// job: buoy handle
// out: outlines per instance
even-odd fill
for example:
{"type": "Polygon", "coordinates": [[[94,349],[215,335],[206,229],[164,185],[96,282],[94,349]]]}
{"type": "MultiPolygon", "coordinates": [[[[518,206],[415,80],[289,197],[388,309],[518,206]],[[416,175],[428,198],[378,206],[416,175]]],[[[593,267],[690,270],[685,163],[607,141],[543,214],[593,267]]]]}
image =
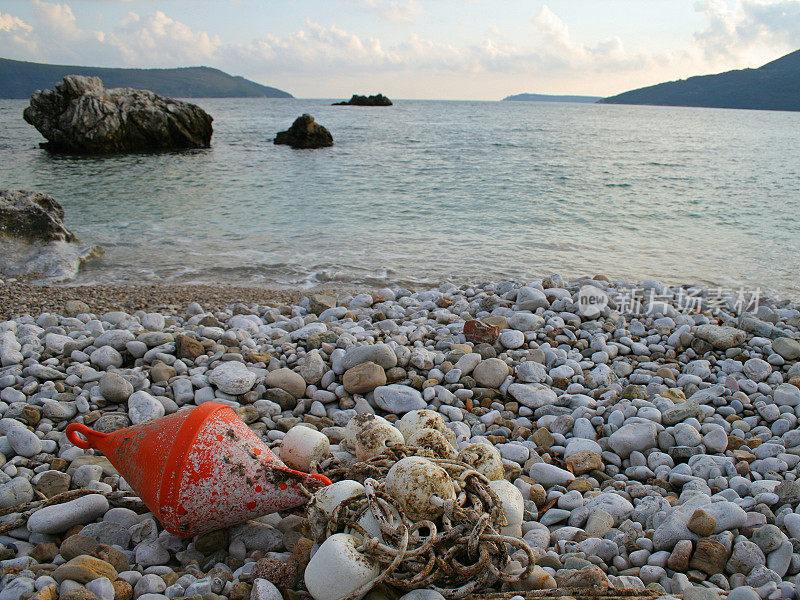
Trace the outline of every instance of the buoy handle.
{"type": "Polygon", "coordinates": [[[307,478],[310,484],[311,481],[323,487],[328,486],[333,484],[330,479],[323,475],[319,474],[308,474],[307,478]]]}
{"type": "Polygon", "coordinates": [[[70,423],[66,429],[66,435],[70,442],[76,446],[84,450],[97,447],[97,443],[104,438],[107,434],[96,431],[82,424],[76,423],[70,423]],[[78,436],[83,435],[85,439],[78,436]]]}

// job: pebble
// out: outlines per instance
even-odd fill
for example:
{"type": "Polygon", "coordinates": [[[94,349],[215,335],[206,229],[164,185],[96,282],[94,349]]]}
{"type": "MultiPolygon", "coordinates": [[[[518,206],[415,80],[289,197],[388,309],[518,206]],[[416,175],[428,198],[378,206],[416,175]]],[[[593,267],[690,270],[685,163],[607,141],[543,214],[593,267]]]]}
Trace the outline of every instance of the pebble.
{"type": "Polygon", "coordinates": [[[114,403],[121,403],[126,402],[133,393],[134,389],[131,383],[120,375],[113,372],[105,372],[100,380],[100,392],[105,400],[114,403]]]}
{"type": "Polygon", "coordinates": [[[557,485],[566,486],[576,478],[571,472],[550,464],[540,462],[532,464],[529,471],[529,475],[533,480],[547,488],[557,485]]]}
{"type": "Polygon", "coordinates": [[[225,393],[237,396],[243,394],[251,389],[255,383],[256,379],[256,375],[247,368],[245,364],[237,361],[227,361],[216,367],[208,376],[209,382],[216,386],[219,390],[225,393]]]}
{"type": "Polygon", "coordinates": [[[384,386],[380,386],[374,389],[374,397],[376,405],[381,409],[390,413],[397,414],[404,414],[410,411],[424,409],[427,405],[419,391],[409,386],[397,384],[391,384],[384,386]]]}
{"type": "MultiPolygon", "coordinates": [[[[515,533],[536,549],[538,562],[529,580],[502,588],[513,594],[568,584],[648,586],[699,599],[718,598],[729,589],[731,600],[795,598],[800,575],[800,490],[798,414],[800,403],[800,314],[794,304],[766,299],[757,314],[740,317],[724,306],[717,312],[684,313],[675,302],[668,287],[653,281],[640,284],[670,298],[663,312],[619,315],[621,282],[594,281],[616,301],[592,317],[580,313],[576,299],[582,284],[554,277],[522,285],[504,282],[412,292],[398,289],[348,296],[345,292],[317,295],[294,306],[247,305],[95,314],[84,304],[72,315],[47,313],[0,322],[0,508],[31,502],[37,490],[49,498],[70,488],[89,486],[107,492],[128,488],[105,459],[71,446],[62,436],[66,422],[81,422],[106,433],[214,399],[230,405],[292,465],[304,470],[320,457],[294,439],[309,437],[340,457],[369,449],[348,447],[344,429],[354,416],[372,412],[386,417],[385,443],[435,438],[453,454],[478,445],[492,454],[464,452],[509,500],[515,533]],[[437,412],[435,429],[402,433],[397,418],[422,408],[437,412]]],[[[184,540],[163,531],[153,516],[110,506],[100,493],[34,511],[26,528],[7,533],[5,570],[27,568],[35,556],[58,565],[55,595],[34,600],[131,600],[214,594],[235,600],[281,596],[273,583],[251,574],[257,560],[286,562],[302,536],[291,516],[268,515],[211,537],[184,540]]],[[[49,575],[4,579],[0,600],[16,600],[49,583],[49,575]]],[[[405,600],[443,600],[433,590],[413,590],[405,600]]],[[[317,600],[327,600],[329,576],[318,579],[317,600]]]]}
{"type": "Polygon", "coordinates": [[[7,439],[12,449],[17,455],[29,458],[34,456],[42,452],[42,443],[35,433],[25,427],[17,426],[10,429],[6,434],[7,439]]]}
{"type": "Polygon", "coordinates": [[[132,424],[135,425],[164,416],[165,412],[164,405],[147,392],[142,390],[132,394],[128,400],[128,416],[132,424]]]}
{"type": "Polygon", "coordinates": [[[104,496],[97,494],[90,494],[68,502],[45,507],[37,511],[28,519],[27,527],[32,533],[54,534],[61,533],[74,526],[88,523],[105,514],[109,507],[108,502],[104,496]]]}
{"type": "Polygon", "coordinates": [[[0,508],[7,508],[19,504],[24,504],[30,502],[34,496],[34,492],[29,480],[23,477],[15,477],[0,486],[0,508]]]}
{"type": "Polygon", "coordinates": [[[500,359],[496,358],[489,358],[480,362],[474,369],[472,374],[475,380],[481,385],[490,388],[499,388],[505,380],[509,372],[508,365],[500,359]]]}

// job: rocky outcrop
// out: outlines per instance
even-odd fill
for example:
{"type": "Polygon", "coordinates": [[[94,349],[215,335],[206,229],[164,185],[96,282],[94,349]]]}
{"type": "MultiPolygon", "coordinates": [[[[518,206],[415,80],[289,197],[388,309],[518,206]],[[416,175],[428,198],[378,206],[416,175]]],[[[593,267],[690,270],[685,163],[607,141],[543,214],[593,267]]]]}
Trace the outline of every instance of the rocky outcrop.
{"type": "Polygon", "coordinates": [[[338,102],[333,104],[335,106],[392,106],[393,104],[389,98],[379,93],[380,94],[367,96],[354,94],[349,101],[338,102]]]}
{"type": "Polygon", "coordinates": [[[305,149],[328,147],[333,145],[333,138],[329,131],[324,127],[315,122],[314,117],[309,114],[305,114],[295,120],[291,127],[287,131],[279,132],[274,139],[274,144],[283,144],[291,146],[292,148],[305,149]]]}
{"type": "Polygon", "coordinates": [[[55,241],[78,242],[77,238],[63,225],[64,211],[61,205],[53,198],[42,193],[19,190],[0,190],[0,238],[17,240],[29,243],[47,243],[55,241]]]}
{"type": "Polygon", "coordinates": [[[196,105],[161,96],[150,91],[127,88],[106,89],[100,78],[69,75],[56,85],[54,90],[40,90],[31,95],[30,104],[24,111],[24,119],[38,130],[48,141],[43,147],[51,151],[86,154],[103,154],[149,150],[162,150],[209,147],[212,134],[212,117],[196,105]]]}
{"type": "Polygon", "coordinates": [[[102,256],[103,250],[100,246],[82,246],[74,234],[63,225],[64,209],[54,198],[44,194],[21,190],[0,190],[0,274],[14,277],[38,275],[45,281],[58,281],[73,278],[85,260],[102,256]]]}

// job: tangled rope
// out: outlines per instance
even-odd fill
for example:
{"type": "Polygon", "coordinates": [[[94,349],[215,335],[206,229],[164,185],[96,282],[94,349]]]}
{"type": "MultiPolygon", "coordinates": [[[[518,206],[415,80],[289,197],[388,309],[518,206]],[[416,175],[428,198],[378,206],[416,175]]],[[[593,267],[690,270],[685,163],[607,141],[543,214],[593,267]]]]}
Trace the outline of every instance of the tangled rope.
{"type": "MultiPolygon", "coordinates": [[[[317,530],[317,541],[321,542],[336,533],[355,533],[364,540],[358,550],[371,558],[381,569],[380,575],[354,592],[350,598],[357,597],[381,582],[405,590],[428,588],[436,590],[448,600],[455,600],[489,587],[498,582],[515,582],[530,576],[536,560],[529,546],[520,539],[500,534],[501,528],[507,524],[501,501],[489,485],[489,480],[466,463],[454,459],[428,458],[444,469],[453,481],[456,492],[456,500],[442,501],[437,499],[443,509],[443,515],[434,521],[427,520],[414,522],[405,514],[399,502],[385,491],[385,477],[391,467],[403,457],[415,455],[414,449],[407,446],[393,446],[384,453],[372,459],[348,465],[326,460],[319,469],[333,480],[360,479],[366,491],[348,499],[337,506],[323,528],[317,530]],[[522,570],[506,571],[512,553],[517,553],[526,564],[522,570]],[[364,525],[371,517],[377,524],[381,533],[376,532],[374,524],[367,529],[364,525]]],[[[311,522],[324,520],[324,515],[312,502],[308,509],[311,522]]]]}

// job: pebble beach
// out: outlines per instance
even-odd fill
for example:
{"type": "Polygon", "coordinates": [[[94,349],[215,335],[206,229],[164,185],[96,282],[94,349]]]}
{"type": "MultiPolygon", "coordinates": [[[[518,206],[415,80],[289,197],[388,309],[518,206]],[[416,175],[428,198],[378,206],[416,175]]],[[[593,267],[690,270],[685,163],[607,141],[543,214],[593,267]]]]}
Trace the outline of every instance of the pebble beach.
{"type": "MultiPolygon", "coordinates": [[[[485,591],[516,593],[562,588],[635,589],[659,597],[743,600],[796,598],[800,571],[800,341],[800,309],[790,301],[761,298],[757,306],[742,306],[733,294],[718,296],[700,288],[674,288],[652,280],[635,284],[653,299],[631,308],[623,295],[629,284],[602,276],[571,281],[554,276],[525,283],[507,281],[413,291],[401,288],[366,290],[270,290],[216,286],[41,287],[14,281],[0,283],[0,600],[162,600],[189,597],[198,600],[265,600],[326,599],[322,591],[308,592],[318,548],[301,511],[277,512],[228,528],[184,539],[168,532],[136,498],[127,482],[101,453],[72,445],[63,432],[70,422],[108,433],[213,401],[229,405],[278,455],[287,432],[309,427],[324,436],[326,455],[344,463],[357,460],[352,438],[354,416],[375,414],[394,430],[385,440],[403,441],[403,417],[431,410],[453,457],[472,444],[483,444],[500,469],[483,471],[488,479],[507,480],[520,507],[505,506],[509,530],[527,545],[536,560],[527,577],[485,591]],[[589,308],[580,300],[593,289],[603,302],[589,308]],[[686,291],[697,300],[687,311],[686,291]]],[[[374,588],[366,598],[442,600],[438,591],[374,588]]],[[[508,569],[525,567],[530,553],[515,552],[508,569]]]]}

